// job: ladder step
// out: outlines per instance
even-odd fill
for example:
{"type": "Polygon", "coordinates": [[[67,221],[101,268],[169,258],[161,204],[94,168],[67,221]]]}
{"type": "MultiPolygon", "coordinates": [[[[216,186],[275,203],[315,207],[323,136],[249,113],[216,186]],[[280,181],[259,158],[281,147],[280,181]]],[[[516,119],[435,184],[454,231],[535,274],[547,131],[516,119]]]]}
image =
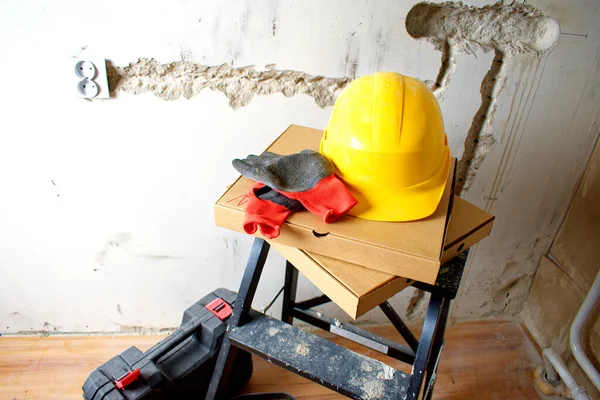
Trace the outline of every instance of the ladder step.
{"type": "Polygon", "coordinates": [[[233,328],[229,334],[232,345],[257,355],[329,388],[354,399],[405,399],[410,380],[410,376],[379,361],[369,358],[299,329],[291,325],[269,317],[262,315],[240,327],[233,328]]]}

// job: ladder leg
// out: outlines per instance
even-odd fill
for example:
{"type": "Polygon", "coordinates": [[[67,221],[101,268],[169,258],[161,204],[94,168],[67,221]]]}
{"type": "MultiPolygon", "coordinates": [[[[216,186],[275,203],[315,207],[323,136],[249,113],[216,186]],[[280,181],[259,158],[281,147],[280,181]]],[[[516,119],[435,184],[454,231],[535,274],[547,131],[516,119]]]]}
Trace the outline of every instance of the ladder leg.
{"type": "Polygon", "coordinates": [[[232,346],[229,339],[229,331],[233,328],[242,325],[248,321],[250,309],[262,272],[270,247],[268,243],[262,239],[254,239],[254,241],[238,293],[231,317],[222,343],[206,397],[207,400],[212,400],[218,398],[223,398],[227,385],[227,379],[231,370],[235,354],[239,350],[232,346]]]}
{"type": "Polygon", "coordinates": [[[427,366],[433,345],[433,341],[437,328],[442,309],[443,297],[432,293],[431,296],[422,331],[412,370],[411,379],[407,395],[407,400],[413,400],[419,397],[427,366]]]}
{"type": "Polygon", "coordinates": [[[242,351],[232,346],[227,332],[225,333],[211,380],[206,397],[207,400],[220,399],[225,398],[224,393],[226,390],[228,377],[229,377],[237,351],[242,351]]]}
{"type": "Polygon", "coordinates": [[[405,324],[392,307],[387,300],[383,303],[379,305],[380,308],[385,314],[390,321],[405,340],[411,349],[416,352],[418,347],[419,343],[418,341],[410,330],[405,324]]]}
{"type": "Polygon", "coordinates": [[[450,305],[450,299],[446,298],[442,298],[442,308],[437,328],[433,340],[433,345],[430,357],[426,367],[426,383],[424,400],[431,400],[433,394],[433,390],[437,376],[437,369],[444,343],[444,335],[448,317],[450,305]]]}
{"type": "Polygon", "coordinates": [[[293,324],[293,317],[292,312],[295,306],[297,286],[298,276],[298,270],[288,261],[286,261],[286,265],[285,278],[283,298],[282,311],[282,315],[281,320],[289,324],[293,324]]]}

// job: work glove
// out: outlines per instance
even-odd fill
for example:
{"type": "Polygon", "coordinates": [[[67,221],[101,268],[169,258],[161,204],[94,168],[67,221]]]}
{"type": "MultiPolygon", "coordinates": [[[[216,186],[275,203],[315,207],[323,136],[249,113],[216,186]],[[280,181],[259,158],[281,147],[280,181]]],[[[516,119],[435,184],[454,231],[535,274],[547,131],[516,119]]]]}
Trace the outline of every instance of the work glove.
{"type": "Polygon", "coordinates": [[[254,234],[259,229],[262,234],[269,239],[273,239],[279,236],[281,227],[290,214],[303,208],[302,204],[298,201],[286,197],[261,183],[257,183],[249,192],[249,201],[245,213],[245,220],[243,226],[245,232],[249,234],[254,234]]]}
{"type": "Polygon", "coordinates": [[[305,208],[321,218],[327,223],[333,222],[352,208],[357,202],[344,185],[334,174],[334,169],[330,161],[320,153],[310,150],[304,150],[299,153],[288,155],[279,155],[269,152],[264,152],[261,156],[251,155],[244,159],[235,159],[232,163],[235,169],[246,177],[265,184],[288,198],[300,201],[305,208]]]}

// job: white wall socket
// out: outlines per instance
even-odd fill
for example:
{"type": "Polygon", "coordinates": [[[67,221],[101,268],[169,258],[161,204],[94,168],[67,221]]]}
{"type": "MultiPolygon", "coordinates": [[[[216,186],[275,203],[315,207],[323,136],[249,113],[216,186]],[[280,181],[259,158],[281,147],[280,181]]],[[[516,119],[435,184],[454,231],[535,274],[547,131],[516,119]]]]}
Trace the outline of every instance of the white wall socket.
{"type": "Polygon", "coordinates": [[[110,97],[107,74],[106,63],[105,59],[99,58],[74,58],[72,64],[73,89],[74,89],[77,97],[89,99],[106,99],[110,97]]]}

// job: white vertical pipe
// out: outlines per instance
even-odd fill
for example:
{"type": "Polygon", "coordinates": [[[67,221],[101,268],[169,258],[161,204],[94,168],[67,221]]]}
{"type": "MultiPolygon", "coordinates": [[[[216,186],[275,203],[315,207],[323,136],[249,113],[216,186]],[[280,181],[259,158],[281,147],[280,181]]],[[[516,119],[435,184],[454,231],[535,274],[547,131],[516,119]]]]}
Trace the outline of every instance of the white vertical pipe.
{"type": "Polygon", "coordinates": [[[600,391],[600,374],[585,353],[582,346],[581,337],[583,328],[586,322],[593,310],[600,297],[600,272],[599,272],[580,309],[579,310],[570,330],[570,343],[573,355],[581,367],[598,390],[600,391]]]}
{"type": "Polygon", "coordinates": [[[571,392],[572,399],[577,400],[591,400],[585,389],[579,385],[559,355],[551,348],[547,348],[542,351],[544,361],[545,371],[548,381],[553,385],[555,385],[556,376],[558,375],[571,392]]]}

